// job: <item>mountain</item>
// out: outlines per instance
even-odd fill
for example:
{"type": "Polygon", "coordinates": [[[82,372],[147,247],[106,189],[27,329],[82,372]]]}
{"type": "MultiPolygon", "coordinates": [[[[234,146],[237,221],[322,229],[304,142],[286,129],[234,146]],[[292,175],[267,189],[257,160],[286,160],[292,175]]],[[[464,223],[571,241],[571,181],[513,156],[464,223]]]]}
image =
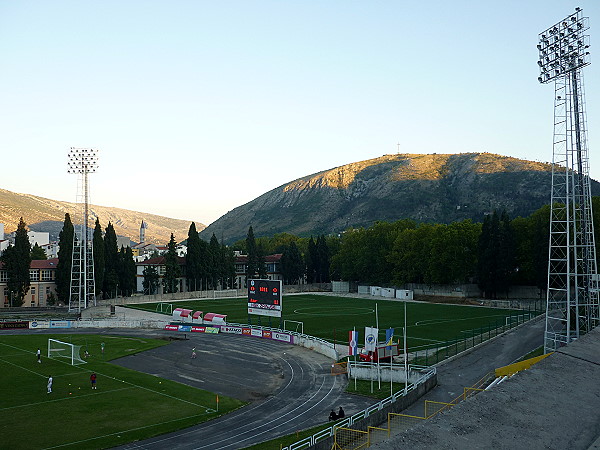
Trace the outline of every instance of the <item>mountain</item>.
{"type": "MultiPolygon", "coordinates": [[[[57,240],[64,223],[65,213],[69,213],[73,222],[81,214],[79,206],[74,203],[53,200],[28,194],[22,194],[0,189],[0,223],[5,223],[5,233],[14,232],[22,216],[31,231],[50,231],[50,240],[57,240]]],[[[93,227],[97,216],[100,220],[101,225],[104,230],[110,221],[113,225],[117,235],[128,237],[135,242],[139,242],[139,232],[141,221],[144,220],[148,226],[145,233],[146,241],[163,245],[167,244],[172,232],[178,242],[187,238],[188,230],[191,222],[182,220],[118,208],[90,205],[90,226],[93,227]]],[[[196,229],[204,229],[204,224],[196,222],[196,229]]]]}
{"type": "MultiPolygon", "coordinates": [[[[395,154],[345,165],[304,177],[274,189],[245,204],[234,209],[211,224],[199,234],[207,240],[213,233],[228,242],[244,239],[251,224],[256,236],[266,236],[286,232],[301,236],[338,233],[350,227],[367,227],[378,221],[392,222],[407,217],[420,222],[448,223],[467,219],[482,221],[485,213],[505,209],[511,217],[526,216],[550,201],[551,177],[551,165],[487,153],[466,153],[462,154],[395,154]]],[[[600,184],[592,180],[592,195],[600,195],[600,184]]]]}

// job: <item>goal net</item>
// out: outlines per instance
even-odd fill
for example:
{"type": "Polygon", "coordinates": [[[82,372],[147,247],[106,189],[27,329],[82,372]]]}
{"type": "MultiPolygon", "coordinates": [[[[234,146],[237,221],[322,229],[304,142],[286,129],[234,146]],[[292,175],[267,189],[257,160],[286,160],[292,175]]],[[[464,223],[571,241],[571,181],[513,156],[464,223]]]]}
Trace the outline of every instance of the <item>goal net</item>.
{"type": "Polygon", "coordinates": [[[80,357],[80,352],[81,346],[68,343],[53,339],[48,339],[48,358],[63,358],[69,360],[71,365],[83,364],[87,363],[80,357]]]}

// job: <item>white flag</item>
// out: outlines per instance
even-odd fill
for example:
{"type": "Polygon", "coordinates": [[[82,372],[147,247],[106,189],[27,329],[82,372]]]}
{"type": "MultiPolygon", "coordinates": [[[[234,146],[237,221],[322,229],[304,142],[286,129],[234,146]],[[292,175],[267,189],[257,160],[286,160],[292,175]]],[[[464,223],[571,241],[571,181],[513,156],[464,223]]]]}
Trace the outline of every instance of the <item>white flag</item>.
{"type": "Polygon", "coordinates": [[[378,328],[370,327],[365,327],[365,350],[368,351],[374,352],[376,349],[377,344],[378,328]]]}

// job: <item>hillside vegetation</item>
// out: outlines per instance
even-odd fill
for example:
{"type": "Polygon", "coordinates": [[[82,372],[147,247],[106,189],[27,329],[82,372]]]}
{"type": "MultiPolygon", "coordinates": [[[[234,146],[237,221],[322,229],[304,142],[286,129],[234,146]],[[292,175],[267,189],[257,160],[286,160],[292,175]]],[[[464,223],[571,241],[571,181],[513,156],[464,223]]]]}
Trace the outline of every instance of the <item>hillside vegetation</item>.
{"type": "MultiPolygon", "coordinates": [[[[350,227],[366,227],[377,221],[391,222],[406,218],[428,223],[449,223],[466,219],[482,221],[485,214],[496,210],[506,210],[511,217],[527,216],[545,204],[550,203],[551,165],[487,153],[466,153],[462,154],[395,154],[345,165],[298,179],[276,188],[229,212],[207,227],[201,234],[206,240],[213,233],[229,242],[244,238],[251,224],[257,236],[266,236],[285,231],[300,236],[339,233],[350,227]]],[[[600,184],[592,181],[592,194],[600,194],[600,184]]]]}

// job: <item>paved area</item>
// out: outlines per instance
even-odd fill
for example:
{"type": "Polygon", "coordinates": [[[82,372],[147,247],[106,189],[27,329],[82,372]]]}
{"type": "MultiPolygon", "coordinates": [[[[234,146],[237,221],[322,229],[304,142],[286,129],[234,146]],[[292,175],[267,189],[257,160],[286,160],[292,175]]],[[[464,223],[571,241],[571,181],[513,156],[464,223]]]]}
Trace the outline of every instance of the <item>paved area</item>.
{"type": "Polygon", "coordinates": [[[413,405],[404,412],[405,414],[421,416],[424,414],[424,400],[444,402],[449,402],[462,394],[465,387],[471,387],[488,373],[493,372],[496,368],[511,364],[523,356],[543,345],[543,335],[545,323],[542,316],[529,322],[475,348],[471,352],[452,359],[437,366],[438,385],[418,402],[413,405]]]}
{"type": "Polygon", "coordinates": [[[394,437],[383,444],[372,447],[379,449],[505,449],[565,449],[582,450],[600,447],[600,342],[600,329],[597,328],[579,340],[551,355],[528,370],[520,372],[504,382],[459,404],[448,411],[437,415],[428,421],[394,437]]]}

